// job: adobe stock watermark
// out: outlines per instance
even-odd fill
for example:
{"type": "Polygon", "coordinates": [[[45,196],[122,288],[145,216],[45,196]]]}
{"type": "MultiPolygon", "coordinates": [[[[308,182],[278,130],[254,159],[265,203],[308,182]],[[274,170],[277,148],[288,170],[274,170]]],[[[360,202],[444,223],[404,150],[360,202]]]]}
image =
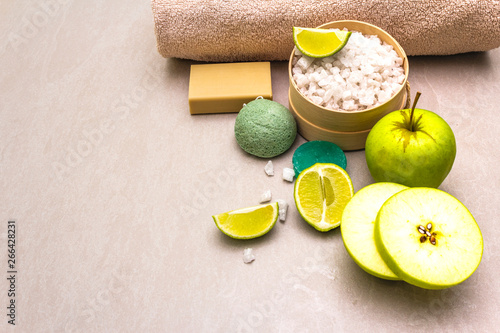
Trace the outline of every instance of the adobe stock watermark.
{"type": "Polygon", "coordinates": [[[214,171],[209,171],[206,179],[197,186],[190,187],[184,195],[190,199],[182,201],[184,202],[179,208],[181,217],[184,219],[190,219],[196,217],[201,210],[208,207],[212,199],[216,197],[220,191],[229,188],[232,182],[234,177],[238,174],[239,164],[231,159],[224,167],[214,171]]]}
{"type": "Polygon", "coordinates": [[[125,291],[130,276],[124,273],[121,269],[115,268],[111,275],[112,275],[107,285],[97,292],[94,297],[87,298],[87,302],[78,315],[73,321],[69,322],[65,325],[64,330],[67,333],[80,332],[84,332],[88,331],[85,327],[95,321],[99,317],[99,313],[112,303],[113,299],[125,291]]]}
{"type": "Polygon", "coordinates": [[[318,273],[325,276],[331,280],[335,279],[334,273],[327,270],[328,264],[322,264],[325,260],[325,253],[328,253],[326,246],[316,248],[312,256],[305,258],[303,265],[285,273],[282,277],[280,287],[275,290],[271,293],[269,298],[260,302],[255,302],[250,312],[245,316],[237,318],[237,323],[236,332],[251,333],[256,331],[259,327],[263,325],[266,318],[278,318],[280,312],[279,310],[284,304],[286,295],[290,293],[290,289],[305,293],[314,300],[316,307],[312,308],[311,311],[319,312],[325,309],[317,292],[306,286],[304,283],[312,274],[318,273]]]}
{"type": "Polygon", "coordinates": [[[432,321],[440,322],[439,318],[442,316],[447,314],[451,308],[455,306],[458,299],[460,299],[462,292],[457,289],[452,287],[452,288],[443,289],[435,292],[438,293],[437,297],[432,299],[428,302],[427,307],[414,312],[409,316],[408,320],[408,324],[415,327],[422,325],[423,322],[427,322],[432,321]]]}
{"type": "Polygon", "coordinates": [[[16,32],[11,31],[8,36],[8,42],[16,52],[19,46],[26,43],[31,39],[35,38],[45,26],[47,26],[52,19],[60,14],[62,9],[74,0],[44,0],[36,4],[36,9],[34,13],[28,16],[27,14],[22,17],[21,22],[21,28],[16,32]]]}
{"type": "Polygon", "coordinates": [[[146,98],[148,93],[160,84],[161,79],[154,68],[148,67],[139,85],[130,94],[122,94],[120,98],[114,101],[111,105],[111,111],[104,113],[105,115],[94,127],[82,130],[78,141],[68,146],[64,157],[58,161],[52,161],[52,167],[55,177],[61,182],[70,174],[71,170],[77,167],[101,145],[102,145],[106,138],[114,132],[119,124],[124,122],[130,117],[131,111],[138,108],[140,103],[146,98]]]}
{"type": "MultiPolygon", "coordinates": [[[[477,307],[476,302],[480,302],[480,297],[478,293],[478,287],[481,286],[487,290],[496,290],[495,281],[486,275],[481,275],[480,271],[475,271],[471,277],[458,285],[439,290],[425,291],[430,294],[426,296],[426,303],[418,311],[414,311],[409,317],[408,323],[413,326],[421,326],[423,321],[441,323],[446,322],[447,318],[458,313],[474,312],[477,307]]],[[[498,255],[491,256],[490,246],[485,243],[483,251],[483,257],[479,269],[480,270],[482,265],[487,266],[492,266],[497,265],[499,257],[498,255]]],[[[475,328],[479,331],[484,331],[481,327],[476,325],[475,328]]],[[[468,322],[465,316],[465,321],[468,322]]]]}

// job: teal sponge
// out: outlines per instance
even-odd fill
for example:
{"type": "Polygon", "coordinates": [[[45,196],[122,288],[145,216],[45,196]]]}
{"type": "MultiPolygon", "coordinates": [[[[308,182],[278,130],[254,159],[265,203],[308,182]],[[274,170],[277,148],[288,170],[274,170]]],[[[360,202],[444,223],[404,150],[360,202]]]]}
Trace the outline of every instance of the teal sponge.
{"type": "Polygon", "coordinates": [[[282,154],[290,148],[296,138],[297,130],[295,119],[287,108],[276,102],[265,99],[257,99],[250,102],[243,107],[237,116],[234,127],[236,139],[241,148],[247,152],[253,155],[264,158],[270,158],[282,154]]]}
{"type": "Polygon", "coordinates": [[[310,141],[303,144],[296,149],[293,156],[292,161],[294,169],[296,175],[299,175],[303,170],[308,168],[317,163],[333,163],[341,167],[345,170],[347,165],[346,157],[344,152],[340,147],[333,143],[325,141],[310,141]]]}

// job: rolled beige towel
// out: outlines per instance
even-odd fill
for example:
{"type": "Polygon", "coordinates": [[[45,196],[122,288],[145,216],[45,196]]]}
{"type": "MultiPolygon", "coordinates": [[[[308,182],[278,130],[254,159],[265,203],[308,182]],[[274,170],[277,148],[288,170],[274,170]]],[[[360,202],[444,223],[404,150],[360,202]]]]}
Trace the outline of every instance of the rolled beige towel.
{"type": "Polygon", "coordinates": [[[358,20],[373,24],[389,32],[401,45],[408,55],[445,55],[477,51],[486,51],[500,46],[500,0],[318,0],[247,0],[243,1],[219,0],[152,0],[152,8],[154,16],[158,50],[162,56],[216,62],[287,60],[293,47],[292,26],[315,27],[328,22],[340,20],[358,20]]]}

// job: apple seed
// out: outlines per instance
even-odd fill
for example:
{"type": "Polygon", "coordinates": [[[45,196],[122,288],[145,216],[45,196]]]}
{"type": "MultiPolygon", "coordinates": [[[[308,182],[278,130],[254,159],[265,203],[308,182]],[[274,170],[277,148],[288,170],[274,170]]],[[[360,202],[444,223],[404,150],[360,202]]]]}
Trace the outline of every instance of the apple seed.
{"type": "Polygon", "coordinates": [[[422,235],[419,239],[421,243],[424,243],[429,237],[429,240],[432,245],[436,245],[437,241],[436,236],[437,234],[434,232],[431,233],[432,227],[432,223],[428,223],[426,227],[425,228],[422,224],[417,227],[417,231],[422,235]]]}

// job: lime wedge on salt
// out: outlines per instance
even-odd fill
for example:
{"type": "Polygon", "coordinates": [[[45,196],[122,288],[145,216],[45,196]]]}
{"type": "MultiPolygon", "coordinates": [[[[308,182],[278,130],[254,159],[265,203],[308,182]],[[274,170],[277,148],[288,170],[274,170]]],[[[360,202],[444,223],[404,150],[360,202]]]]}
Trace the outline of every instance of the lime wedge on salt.
{"type": "Polygon", "coordinates": [[[352,33],[351,31],[311,28],[293,27],[293,37],[295,45],[304,55],[315,58],[322,58],[330,56],[338,52],[345,46],[352,33]]]}
{"type": "Polygon", "coordinates": [[[347,163],[345,154],[341,148],[335,144],[327,141],[321,141],[310,141],[303,144],[296,149],[293,155],[292,161],[294,169],[296,175],[300,174],[303,170],[308,168],[317,163],[332,163],[342,167],[345,171],[347,163]]]}

